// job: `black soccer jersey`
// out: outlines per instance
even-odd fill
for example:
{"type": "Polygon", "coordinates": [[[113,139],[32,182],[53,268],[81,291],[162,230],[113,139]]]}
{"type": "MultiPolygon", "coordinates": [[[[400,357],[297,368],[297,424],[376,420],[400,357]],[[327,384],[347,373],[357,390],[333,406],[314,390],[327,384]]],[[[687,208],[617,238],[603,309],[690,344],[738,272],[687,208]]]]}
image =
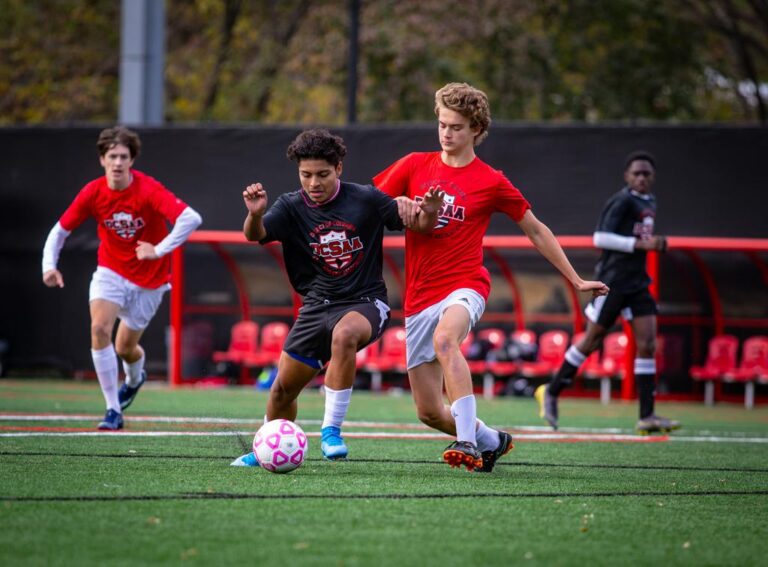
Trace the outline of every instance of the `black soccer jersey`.
{"type": "Polygon", "coordinates": [[[336,195],[323,204],[315,204],[300,190],[281,195],[262,218],[267,234],[260,242],[280,241],[283,245],[283,253],[289,279],[296,292],[304,296],[307,302],[368,297],[387,300],[386,289],[382,273],[383,249],[382,242],[384,227],[393,230],[403,230],[395,200],[373,187],[342,182],[336,195]]]}
{"type": "MultiPolygon", "coordinates": [[[[656,198],[651,194],[641,195],[625,187],[610,198],[604,207],[596,228],[596,232],[606,232],[639,239],[648,239],[653,236],[656,207],[656,198]]],[[[630,253],[604,249],[596,268],[596,278],[604,282],[617,291],[624,293],[630,293],[647,287],[651,281],[646,270],[646,250],[635,250],[630,253]]]]}

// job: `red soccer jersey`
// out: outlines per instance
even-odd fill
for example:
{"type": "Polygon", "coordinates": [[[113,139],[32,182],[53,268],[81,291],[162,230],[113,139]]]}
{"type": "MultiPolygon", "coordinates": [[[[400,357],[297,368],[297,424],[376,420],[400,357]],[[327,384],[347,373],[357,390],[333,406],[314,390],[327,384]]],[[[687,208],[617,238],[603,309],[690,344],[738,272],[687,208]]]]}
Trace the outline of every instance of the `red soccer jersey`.
{"type": "Polygon", "coordinates": [[[98,265],[103,266],[119,274],[140,287],[154,289],[168,282],[170,270],[170,259],[168,255],[156,260],[137,260],[135,249],[139,240],[155,244],[159,243],[169,233],[168,222],[173,223],[187,205],[155,179],[136,170],[131,170],[133,177],[131,185],[122,191],[109,189],[105,176],[96,179],[85,185],[58,221],[66,231],[72,231],[91,216],[97,221],[100,243],[98,251],[98,265]]]}
{"type": "Polygon", "coordinates": [[[529,203],[504,175],[477,158],[465,167],[451,167],[443,163],[440,152],[410,153],[374,177],[374,184],[392,197],[404,195],[419,202],[430,186],[438,186],[446,192],[444,206],[440,213],[439,223],[431,234],[422,234],[406,230],[406,288],[405,315],[410,316],[442,300],[455,290],[467,287],[478,292],[487,300],[490,290],[490,276],[483,264],[482,240],[489,224],[492,213],[499,211],[505,213],[518,223],[530,207],[529,203]]]}

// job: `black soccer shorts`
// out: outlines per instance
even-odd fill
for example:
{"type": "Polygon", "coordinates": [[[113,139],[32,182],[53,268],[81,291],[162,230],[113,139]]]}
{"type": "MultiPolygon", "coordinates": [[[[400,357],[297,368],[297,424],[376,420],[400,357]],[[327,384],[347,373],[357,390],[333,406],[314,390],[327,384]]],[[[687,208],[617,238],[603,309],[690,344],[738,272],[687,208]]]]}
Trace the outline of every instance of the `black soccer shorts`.
{"type": "Polygon", "coordinates": [[[361,345],[361,349],[379,338],[388,324],[390,317],[390,308],[383,300],[375,298],[362,298],[353,300],[331,301],[306,304],[299,310],[299,315],[287,337],[283,350],[294,358],[319,370],[330,360],[333,329],[343,316],[352,311],[358,312],[370,322],[372,330],[372,336],[366,345],[361,345]]]}
{"type": "Polygon", "coordinates": [[[607,295],[592,299],[585,309],[585,314],[589,320],[607,329],[611,328],[620,314],[627,322],[636,317],[658,314],[657,304],[647,288],[634,292],[628,293],[612,290],[607,295]]]}

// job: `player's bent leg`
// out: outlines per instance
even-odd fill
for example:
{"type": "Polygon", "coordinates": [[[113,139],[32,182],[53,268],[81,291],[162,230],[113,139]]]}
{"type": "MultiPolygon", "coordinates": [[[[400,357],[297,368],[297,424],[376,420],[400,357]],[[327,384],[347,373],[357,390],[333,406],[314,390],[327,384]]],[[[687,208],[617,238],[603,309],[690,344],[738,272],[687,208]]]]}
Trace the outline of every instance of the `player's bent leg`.
{"type": "Polygon", "coordinates": [[[418,419],[425,424],[432,428],[452,436],[456,437],[456,428],[455,421],[448,406],[445,405],[443,397],[443,387],[442,368],[436,360],[432,362],[425,363],[408,370],[408,374],[413,398],[416,406],[418,419]]]}
{"type": "Polygon", "coordinates": [[[118,397],[121,409],[125,410],[132,404],[138,393],[141,386],[145,383],[147,375],[144,369],[144,351],[138,343],[144,331],[132,329],[121,320],[116,337],[115,346],[118,355],[123,361],[123,366],[125,373],[125,382],[118,391],[118,397]]]}
{"type": "Polygon", "coordinates": [[[270,394],[268,399],[266,416],[269,421],[281,418],[295,421],[297,413],[297,398],[301,392],[317,373],[317,369],[292,357],[288,353],[283,352],[278,363],[278,372],[270,390],[270,394]]]}

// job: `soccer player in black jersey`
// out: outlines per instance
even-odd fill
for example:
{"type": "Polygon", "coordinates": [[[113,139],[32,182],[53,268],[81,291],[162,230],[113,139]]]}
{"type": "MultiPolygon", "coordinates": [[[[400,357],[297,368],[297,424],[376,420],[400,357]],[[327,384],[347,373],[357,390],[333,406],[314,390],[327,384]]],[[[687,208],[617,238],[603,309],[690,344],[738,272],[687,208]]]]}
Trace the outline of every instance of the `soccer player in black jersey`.
{"type": "Polygon", "coordinates": [[[571,384],[579,368],[591,353],[598,349],[619,315],[623,316],[631,325],[636,341],[636,357],[634,361],[634,370],[639,396],[639,419],[636,425],[637,432],[646,433],[675,430],[681,426],[679,422],[655,415],[654,406],[656,371],[655,355],[657,306],[649,290],[651,280],[646,270],[646,255],[648,250],[666,251],[666,238],[653,234],[657,200],[650,190],[655,179],[656,164],[653,155],[643,151],[637,151],[626,157],[624,177],[626,186],[610,198],[604,207],[594,234],[595,246],[604,250],[597,265],[597,278],[610,286],[609,295],[593,298],[585,310],[588,320],[586,333],[582,341],[567,350],[563,364],[551,382],[538,388],[535,393],[540,409],[540,415],[556,430],[558,425],[558,396],[563,389],[571,384]]]}
{"type": "MultiPolygon", "coordinates": [[[[396,201],[374,187],[340,181],[346,148],[342,139],[324,129],[303,131],[288,147],[287,157],[297,163],[301,189],[280,196],[267,212],[267,195],[261,183],[250,184],[243,193],[247,214],[243,228],[246,239],[264,244],[275,241],[282,242],[286,269],[292,286],[305,300],[285,343],[267,405],[266,420],[281,418],[296,420],[298,395],[328,362],[325,377],[325,412],[321,432],[321,449],[325,458],[333,460],[346,458],[348,449],[341,435],[341,426],[350,401],[356,366],[356,353],[381,335],[389,319],[386,289],[382,274],[384,228],[402,231],[403,225],[396,201]]],[[[439,211],[443,203],[443,192],[437,187],[430,189],[421,204],[413,231],[430,232],[437,223],[439,211]]],[[[259,466],[252,452],[237,459],[232,465],[259,466]]]]}

